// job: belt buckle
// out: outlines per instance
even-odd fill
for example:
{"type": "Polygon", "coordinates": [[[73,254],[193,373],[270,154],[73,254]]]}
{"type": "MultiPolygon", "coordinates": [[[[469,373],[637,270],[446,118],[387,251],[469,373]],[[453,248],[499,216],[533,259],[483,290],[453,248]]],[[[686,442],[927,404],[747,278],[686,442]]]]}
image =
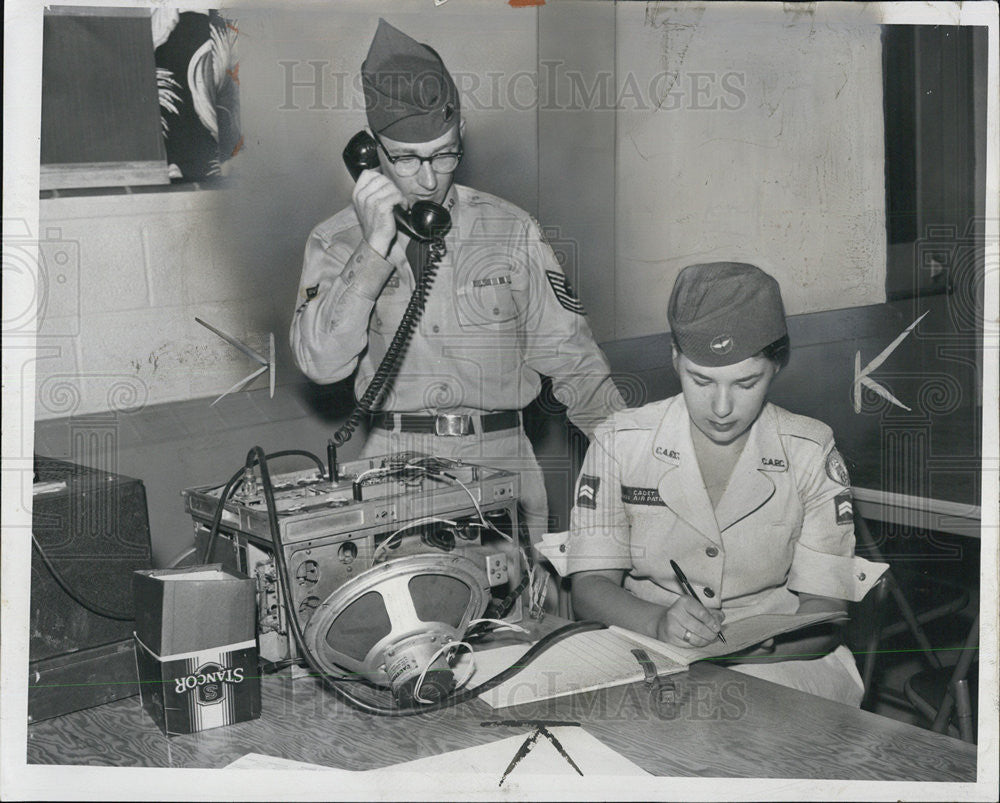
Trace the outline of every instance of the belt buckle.
{"type": "Polygon", "coordinates": [[[465,414],[439,414],[435,416],[434,429],[435,436],[461,436],[470,434],[472,422],[471,415],[465,414]]]}

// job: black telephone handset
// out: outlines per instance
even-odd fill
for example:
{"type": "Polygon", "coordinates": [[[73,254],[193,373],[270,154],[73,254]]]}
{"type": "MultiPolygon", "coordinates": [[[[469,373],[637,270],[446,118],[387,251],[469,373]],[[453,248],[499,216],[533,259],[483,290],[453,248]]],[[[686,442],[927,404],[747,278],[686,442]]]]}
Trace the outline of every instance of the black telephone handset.
{"type": "MultiPolygon", "coordinates": [[[[416,201],[408,211],[398,204],[393,209],[397,228],[410,238],[426,242],[446,235],[452,225],[449,211],[439,204],[428,201],[416,201]]],[[[377,169],[380,165],[377,142],[367,131],[361,130],[349,141],[342,154],[345,165],[355,181],[364,169],[377,169]]]]}
{"type": "MultiPolygon", "coordinates": [[[[336,479],[336,448],[348,441],[365,414],[374,412],[378,407],[393,378],[423,311],[425,301],[438,265],[445,254],[444,238],[451,226],[451,217],[447,209],[433,202],[416,201],[408,211],[398,205],[393,209],[397,228],[412,239],[428,244],[428,257],[396,331],[367,388],[344,423],[328,443],[331,481],[336,479]]],[[[381,165],[377,153],[378,145],[372,136],[364,130],[353,136],[343,151],[344,162],[355,181],[364,169],[376,169],[381,165]]]]}

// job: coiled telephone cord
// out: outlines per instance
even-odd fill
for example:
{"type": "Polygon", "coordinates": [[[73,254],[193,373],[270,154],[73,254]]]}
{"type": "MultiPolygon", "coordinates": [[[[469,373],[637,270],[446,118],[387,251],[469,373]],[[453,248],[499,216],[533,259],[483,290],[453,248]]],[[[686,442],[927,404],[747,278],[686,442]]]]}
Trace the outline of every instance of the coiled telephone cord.
{"type": "Polygon", "coordinates": [[[440,262],[446,253],[446,247],[443,238],[437,237],[430,241],[429,259],[404,311],[400,324],[368,387],[344,423],[334,434],[332,439],[335,446],[340,447],[349,440],[364,416],[376,410],[400,363],[424,309],[430,288],[440,262]]]}

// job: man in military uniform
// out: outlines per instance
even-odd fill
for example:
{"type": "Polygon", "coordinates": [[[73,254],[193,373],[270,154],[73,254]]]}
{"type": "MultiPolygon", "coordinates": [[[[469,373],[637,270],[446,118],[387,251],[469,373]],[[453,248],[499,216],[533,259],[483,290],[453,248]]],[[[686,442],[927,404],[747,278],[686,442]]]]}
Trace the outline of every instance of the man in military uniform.
{"type": "Polygon", "coordinates": [[[332,383],[357,372],[355,388],[359,398],[370,382],[399,325],[422,266],[407,235],[397,228],[392,208],[427,200],[445,206],[453,220],[422,314],[388,388],[362,453],[364,457],[412,450],[521,472],[521,517],[534,538],[547,530],[547,504],[542,474],[521,424],[520,410],[538,395],[542,375],[551,376],[556,397],[567,405],[569,418],[589,436],[602,420],[625,405],[609,374],[609,364],[594,340],[583,311],[536,222],[522,210],[499,198],[452,182],[463,152],[461,115],[457,88],[437,53],[381,20],[362,69],[368,126],[378,145],[381,170],[366,170],[359,175],[350,207],[315,227],[307,242],[298,305],[289,336],[299,368],[316,383],[332,383]]]}

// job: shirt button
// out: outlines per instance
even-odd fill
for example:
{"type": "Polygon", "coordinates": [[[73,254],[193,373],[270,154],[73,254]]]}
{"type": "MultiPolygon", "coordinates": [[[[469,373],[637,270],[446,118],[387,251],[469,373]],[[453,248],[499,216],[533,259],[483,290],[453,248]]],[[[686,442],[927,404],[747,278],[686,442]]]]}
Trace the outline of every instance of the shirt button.
{"type": "Polygon", "coordinates": [[[375,321],[376,326],[380,326],[382,325],[382,321],[378,316],[377,318],[376,316],[375,321]]]}
{"type": "Polygon", "coordinates": [[[709,598],[714,598],[715,594],[714,590],[708,587],[706,587],[703,592],[705,596],[709,598]]]}
{"type": "Polygon", "coordinates": [[[355,257],[355,262],[360,264],[362,261],[362,257],[360,254],[355,257]]]}
{"type": "Polygon", "coordinates": [[[440,327],[436,324],[432,326],[432,330],[434,333],[438,333],[440,331],[440,327]]]}
{"type": "Polygon", "coordinates": [[[717,548],[713,546],[708,546],[705,551],[706,555],[711,558],[718,556],[719,552],[717,548]]]}
{"type": "Polygon", "coordinates": [[[493,309],[493,313],[495,316],[500,314],[500,310],[498,307],[494,307],[493,309]]]}
{"type": "Polygon", "coordinates": [[[858,574],[858,580],[863,582],[866,578],[866,574],[863,572],[858,574]]]}
{"type": "Polygon", "coordinates": [[[352,281],[355,275],[353,270],[349,271],[346,278],[347,278],[348,282],[352,281]]]}

